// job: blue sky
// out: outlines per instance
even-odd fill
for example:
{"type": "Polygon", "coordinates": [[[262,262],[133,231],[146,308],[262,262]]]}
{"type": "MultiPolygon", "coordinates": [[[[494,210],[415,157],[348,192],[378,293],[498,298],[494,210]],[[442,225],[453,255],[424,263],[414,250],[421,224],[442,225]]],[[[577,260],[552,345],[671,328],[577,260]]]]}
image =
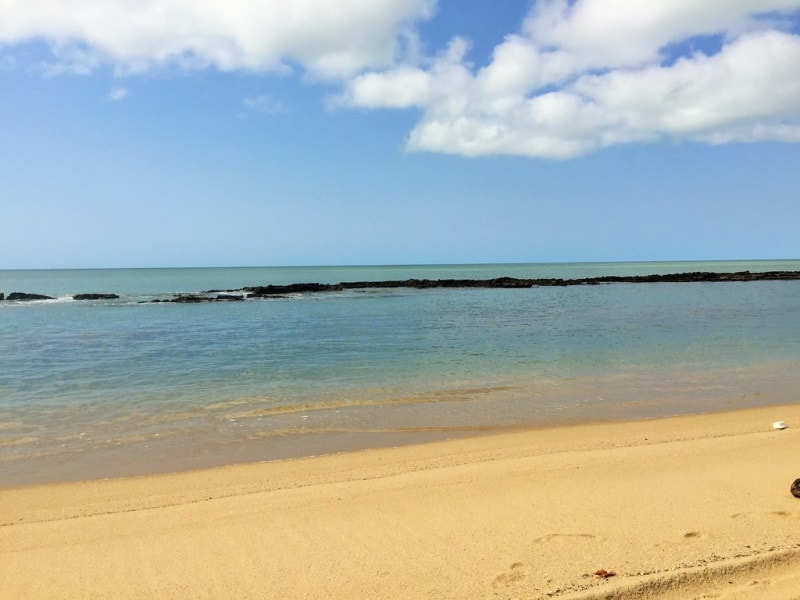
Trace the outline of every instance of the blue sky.
{"type": "Polygon", "coordinates": [[[668,0],[630,5],[620,0],[475,1],[435,0],[245,1],[218,2],[189,0],[105,1],[100,12],[90,0],[38,3],[11,0],[0,6],[0,268],[286,265],[800,258],[800,0],[668,0]]]}

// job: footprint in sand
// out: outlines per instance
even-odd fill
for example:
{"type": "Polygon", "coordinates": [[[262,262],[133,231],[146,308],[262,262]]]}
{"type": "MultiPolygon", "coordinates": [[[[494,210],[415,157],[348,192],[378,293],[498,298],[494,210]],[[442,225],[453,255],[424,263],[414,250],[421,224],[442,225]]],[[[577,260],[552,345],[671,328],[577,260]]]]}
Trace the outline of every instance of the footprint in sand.
{"type": "Polygon", "coordinates": [[[525,579],[530,571],[530,566],[520,562],[518,562],[511,565],[509,569],[497,576],[494,580],[494,587],[508,587],[520,582],[525,579]]]}
{"type": "MultiPolygon", "coordinates": [[[[531,566],[521,562],[516,562],[510,566],[508,570],[495,577],[493,584],[496,587],[510,587],[519,584],[529,577],[531,570],[531,566]]],[[[552,533],[533,540],[535,543],[544,543],[555,540],[580,538],[590,540],[597,540],[601,537],[590,533],[552,533]]]]}
{"type": "Polygon", "coordinates": [[[706,539],[708,536],[704,533],[696,531],[691,531],[684,533],[683,538],[687,540],[696,539],[706,539]]]}
{"type": "Polygon", "coordinates": [[[784,518],[789,517],[795,517],[794,513],[787,511],[779,510],[781,511],[761,512],[750,512],[736,513],[731,515],[731,518],[737,519],[744,518],[752,517],[775,516],[784,518]]]}
{"type": "Polygon", "coordinates": [[[566,538],[581,538],[585,539],[596,540],[600,539],[600,537],[594,534],[588,533],[552,533],[533,540],[537,543],[543,543],[548,542],[554,540],[566,538]]]}

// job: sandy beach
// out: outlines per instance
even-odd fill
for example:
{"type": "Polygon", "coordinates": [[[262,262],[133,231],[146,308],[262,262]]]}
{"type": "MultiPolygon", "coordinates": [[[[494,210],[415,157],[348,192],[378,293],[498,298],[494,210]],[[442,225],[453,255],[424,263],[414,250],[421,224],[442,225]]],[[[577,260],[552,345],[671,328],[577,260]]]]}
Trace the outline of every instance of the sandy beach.
{"type": "Polygon", "coordinates": [[[0,573],[4,598],[22,598],[515,598],[800,598],[800,500],[789,493],[790,484],[800,476],[800,404],[705,415],[532,430],[413,446],[163,475],[17,488],[0,490],[0,573]],[[786,421],[787,430],[773,430],[773,421],[786,421]]]}

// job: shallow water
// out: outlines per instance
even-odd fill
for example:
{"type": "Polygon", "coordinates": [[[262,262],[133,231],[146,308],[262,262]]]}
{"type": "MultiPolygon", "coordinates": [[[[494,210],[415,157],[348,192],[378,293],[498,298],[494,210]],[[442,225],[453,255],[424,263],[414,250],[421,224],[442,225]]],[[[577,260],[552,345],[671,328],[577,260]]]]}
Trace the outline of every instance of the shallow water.
{"type": "Polygon", "coordinates": [[[153,472],[422,441],[508,428],[590,420],[651,417],[794,401],[800,372],[800,281],[630,284],[528,289],[364,290],[297,295],[279,299],[190,305],[138,303],[174,293],[270,284],[423,278],[574,277],[705,271],[800,270],[800,260],[747,263],[660,263],[517,265],[50,271],[0,271],[0,290],[45,293],[59,299],[40,302],[0,302],[0,485],[153,472]],[[120,300],[75,302],[69,295],[83,292],[114,292],[120,300]]]}

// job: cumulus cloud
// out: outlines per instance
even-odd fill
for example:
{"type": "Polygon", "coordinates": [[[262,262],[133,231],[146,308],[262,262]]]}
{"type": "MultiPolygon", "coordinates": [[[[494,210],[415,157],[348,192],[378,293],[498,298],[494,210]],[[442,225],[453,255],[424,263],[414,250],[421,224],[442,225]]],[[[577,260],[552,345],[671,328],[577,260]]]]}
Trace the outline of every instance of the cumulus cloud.
{"type": "Polygon", "coordinates": [[[111,65],[119,72],[137,72],[157,67],[201,68],[211,66],[224,70],[274,71],[287,69],[289,64],[300,64],[312,74],[322,77],[338,77],[350,75],[366,67],[377,67],[390,64],[396,56],[399,40],[408,35],[413,21],[429,17],[436,0],[338,0],[334,3],[315,0],[273,0],[257,2],[252,0],[102,0],[5,0],[0,5],[0,45],[18,44],[33,40],[47,40],[54,58],[47,68],[53,73],[68,71],[85,74],[103,65],[111,65]]]}
{"type": "MultiPolygon", "coordinates": [[[[469,40],[458,36],[432,55],[424,55],[414,25],[435,15],[436,0],[227,0],[0,0],[0,49],[36,41],[48,44],[50,61],[39,67],[48,75],[70,73],[87,74],[108,66],[121,75],[165,68],[266,72],[300,71],[338,86],[340,93],[330,102],[338,107],[419,110],[420,119],[407,138],[407,149],[475,156],[503,154],[550,158],[570,158],[616,145],[674,140],[716,144],[763,141],[800,142],[800,0],[536,0],[516,32],[509,33],[481,64],[472,63],[469,40]]],[[[267,113],[283,112],[285,108],[269,95],[244,98],[245,109],[267,113]]],[[[13,55],[0,53],[4,65],[13,64],[13,55]]],[[[121,87],[108,100],[125,97],[121,87]]]]}
{"type": "Polygon", "coordinates": [[[471,156],[500,154],[567,159],[618,144],[652,142],[668,139],[712,143],[771,141],[800,142],[800,38],[795,31],[800,20],[800,0],[665,0],[658,2],[630,2],[626,0],[538,0],[517,33],[509,35],[495,48],[490,63],[476,68],[467,61],[467,42],[456,38],[447,49],[426,64],[402,65],[361,74],[350,81],[338,104],[368,108],[418,108],[423,115],[406,142],[410,150],[443,152],[471,156]]]}

